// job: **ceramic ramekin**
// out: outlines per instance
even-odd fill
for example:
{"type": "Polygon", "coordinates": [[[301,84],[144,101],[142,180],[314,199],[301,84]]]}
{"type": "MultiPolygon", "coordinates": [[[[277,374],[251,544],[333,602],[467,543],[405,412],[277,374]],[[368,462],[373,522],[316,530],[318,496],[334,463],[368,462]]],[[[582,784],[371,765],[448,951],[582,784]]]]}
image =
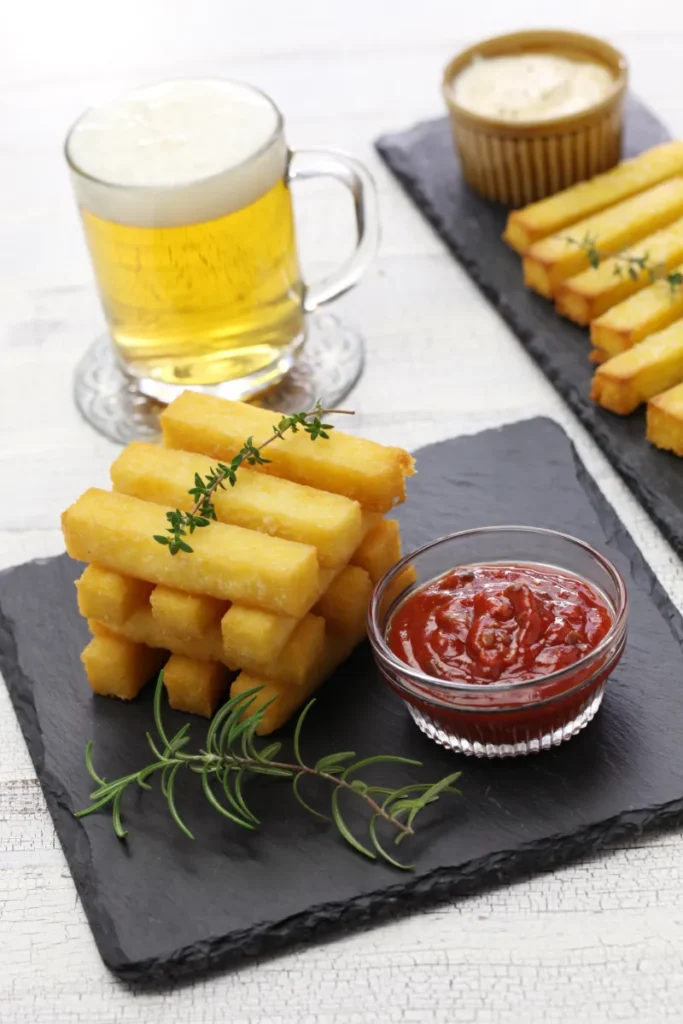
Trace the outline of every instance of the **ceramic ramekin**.
{"type": "Polygon", "coordinates": [[[552,194],[613,167],[621,157],[624,100],[628,73],[626,58],[611,45],[595,37],[578,33],[555,30],[521,31],[485,40],[461,52],[446,67],[443,80],[443,93],[449,112],[456,147],[464,175],[469,185],[485,198],[518,207],[552,194]],[[509,122],[481,116],[468,111],[455,101],[452,84],[458,74],[476,57],[491,57],[533,52],[551,53],[599,62],[609,68],[614,78],[613,86],[602,100],[580,113],[534,122],[509,122]]]}

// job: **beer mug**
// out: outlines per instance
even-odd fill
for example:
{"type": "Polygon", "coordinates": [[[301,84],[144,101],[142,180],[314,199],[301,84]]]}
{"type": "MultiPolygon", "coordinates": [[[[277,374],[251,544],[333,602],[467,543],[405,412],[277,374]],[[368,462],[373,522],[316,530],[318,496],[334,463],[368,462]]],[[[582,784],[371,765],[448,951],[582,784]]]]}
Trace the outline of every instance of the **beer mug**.
{"type": "Polygon", "coordinates": [[[139,89],[83,115],[68,134],[65,151],[110,335],[120,364],[142,394],[168,403],[181,390],[188,388],[246,400],[277,384],[288,373],[306,336],[305,315],[356,284],[377,249],[378,231],[375,190],[370,175],[360,163],[342,154],[312,150],[289,151],[285,140],[282,115],[272,100],[252,86],[221,79],[177,79],[139,89]],[[290,182],[322,175],[338,179],[351,191],[357,230],[356,249],[335,273],[312,285],[303,282],[299,266],[290,182]]]}

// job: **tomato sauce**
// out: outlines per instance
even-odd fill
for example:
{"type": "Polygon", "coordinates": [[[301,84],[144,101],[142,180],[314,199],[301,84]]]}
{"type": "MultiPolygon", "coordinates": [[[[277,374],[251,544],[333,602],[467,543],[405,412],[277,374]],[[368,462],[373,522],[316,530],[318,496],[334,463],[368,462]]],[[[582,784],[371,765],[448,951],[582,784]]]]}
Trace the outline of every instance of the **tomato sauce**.
{"type": "Polygon", "coordinates": [[[541,566],[513,566],[493,564],[453,570],[414,592],[398,609],[391,622],[387,643],[400,660],[436,679],[473,684],[527,682],[571,666],[600,644],[612,625],[613,614],[606,601],[598,591],[580,578],[541,566]]]}
{"type": "Polygon", "coordinates": [[[594,658],[586,657],[600,645],[615,621],[615,611],[605,596],[588,582],[569,573],[544,565],[481,564],[453,570],[413,591],[393,613],[385,638],[393,654],[403,663],[426,674],[433,682],[412,680],[408,689],[401,681],[400,672],[384,674],[387,681],[435,731],[458,739],[462,749],[485,751],[489,745],[522,746],[525,751],[544,748],[584,715],[593,716],[606,679],[621,658],[626,634],[594,658]],[[457,690],[448,689],[448,682],[460,684],[457,690]]]}

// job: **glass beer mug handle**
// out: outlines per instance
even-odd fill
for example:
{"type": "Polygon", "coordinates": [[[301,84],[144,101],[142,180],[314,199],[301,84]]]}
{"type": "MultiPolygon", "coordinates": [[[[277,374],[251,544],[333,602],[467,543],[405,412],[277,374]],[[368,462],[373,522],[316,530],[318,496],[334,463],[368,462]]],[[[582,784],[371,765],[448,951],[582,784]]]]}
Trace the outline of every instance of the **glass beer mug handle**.
{"type": "Polygon", "coordinates": [[[353,200],[357,232],[357,244],[352,254],[336,271],[319,281],[304,286],[303,308],[307,312],[312,312],[320,305],[344,293],[357,283],[376,253],[379,240],[379,221],[375,186],[369,171],[358,161],[344,154],[323,150],[298,150],[291,153],[288,169],[288,181],[300,180],[317,177],[332,177],[344,184],[350,192],[353,200]]]}

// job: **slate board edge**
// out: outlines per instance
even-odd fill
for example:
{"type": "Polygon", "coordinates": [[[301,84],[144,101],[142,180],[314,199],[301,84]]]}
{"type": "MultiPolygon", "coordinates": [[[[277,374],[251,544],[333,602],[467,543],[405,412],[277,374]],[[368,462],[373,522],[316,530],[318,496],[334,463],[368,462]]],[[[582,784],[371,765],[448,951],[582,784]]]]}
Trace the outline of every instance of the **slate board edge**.
{"type": "MultiPolygon", "coordinates": [[[[43,747],[28,679],[22,673],[11,627],[0,606],[0,667],[63,849],[74,852],[73,859],[86,867],[74,880],[102,959],[110,970],[127,983],[156,985],[201,971],[234,966],[302,944],[317,942],[458,896],[468,895],[494,885],[507,883],[526,874],[546,872],[652,828],[683,824],[683,798],[650,808],[636,808],[569,835],[561,834],[508,853],[498,853],[455,868],[441,868],[421,877],[397,874],[396,884],[345,902],[320,904],[302,914],[180,948],[172,957],[131,961],[125,958],[116,940],[115,929],[104,927],[97,917],[97,894],[90,868],[88,837],[83,826],[74,827],[74,820],[61,786],[44,767],[43,747]]],[[[626,530],[581,461],[573,443],[568,439],[578,480],[596,510],[607,538],[615,542],[630,562],[636,582],[647,585],[654,602],[679,642],[683,641],[683,621],[626,530]]],[[[556,430],[566,436],[562,427],[550,419],[556,430]]],[[[467,759],[458,759],[466,771],[467,759]]],[[[543,416],[530,421],[548,421],[543,416]]],[[[12,567],[0,575],[12,574],[12,567]]]]}
{"type": "MultiPolygon", "coordinates": [[[[623,456],[619,445],[614,443],[596,427],[589,414],[589,399],[583,396],[545,361],[543,351],[534,341],[533,335],[508,307],[504,296],[491,285],[481,280],[476,268],[464,249],[449,237],[441,214],[406,167],[401,150],[392,144],[392,135],[384,135],[376,140],[375,147],[383,160],[409,197],[414,201],[449,250],[463,267],[478,288],[507,324],[610,461],[636,498],[653,520],[678,555],[683,558],[683,535],[663,508],[659,507],[656,498],[623,456]]],[[[643,444],[648,443],[643,436],[643,444]]]]}

